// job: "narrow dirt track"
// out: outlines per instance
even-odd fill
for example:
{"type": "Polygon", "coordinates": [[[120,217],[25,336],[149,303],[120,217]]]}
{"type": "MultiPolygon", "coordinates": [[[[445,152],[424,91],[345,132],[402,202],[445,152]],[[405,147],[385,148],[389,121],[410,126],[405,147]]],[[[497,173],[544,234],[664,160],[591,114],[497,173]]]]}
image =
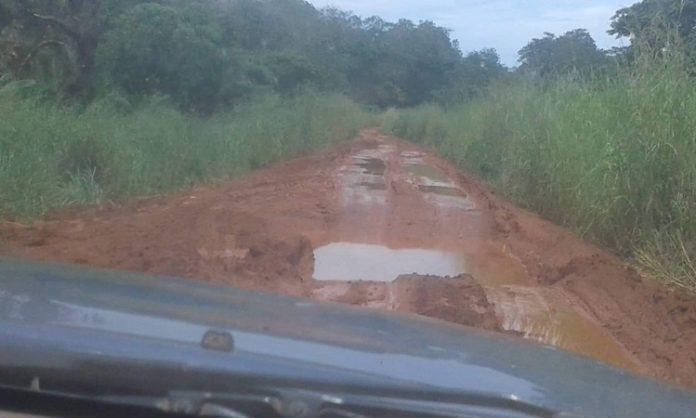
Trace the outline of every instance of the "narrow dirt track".
{"type": "Polygon", "coordinates": [[[0,227],[2,255],[179,276],[314,299],[430,316],[465,325],[514,334],[571,350],[624,368],[696,388],[696,298],[677,295],[644,280],[613,257],[564,230],[507,203],[445,162],[413,145],[368,129],[359,138],[325,152],[262,170],[223,187],[195,189],[175,196],[56,214],[50,220],[30,227],[8,223],[0,227]]]}

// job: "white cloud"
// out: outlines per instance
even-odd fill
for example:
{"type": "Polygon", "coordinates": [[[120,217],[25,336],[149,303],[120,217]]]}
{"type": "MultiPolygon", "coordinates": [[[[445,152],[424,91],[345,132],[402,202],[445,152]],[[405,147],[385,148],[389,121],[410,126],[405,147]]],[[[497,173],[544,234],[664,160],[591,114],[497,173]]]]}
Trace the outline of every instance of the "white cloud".
{"type": "Polygon", "coordinates": [[[542,36],[545,31],[560,34],[578,28],[588,29],[599,46],[605,48],[619,45],[619,42],[605,32],[609,29],[610,20],[616,10],[632,4],[635,0],[482,0],[308,0],[317,7],[332,5],[344,10],[349,10],[361,16],[377,15],[387,20],[394,21],[400,18],[407,18],[415,21],[430,20],[453,31],[453,37],[459,40],[461,48],[464,52],[489,47],[496,48],[507,65],[516,65],[517,51],[533,38],[542,36]]]}

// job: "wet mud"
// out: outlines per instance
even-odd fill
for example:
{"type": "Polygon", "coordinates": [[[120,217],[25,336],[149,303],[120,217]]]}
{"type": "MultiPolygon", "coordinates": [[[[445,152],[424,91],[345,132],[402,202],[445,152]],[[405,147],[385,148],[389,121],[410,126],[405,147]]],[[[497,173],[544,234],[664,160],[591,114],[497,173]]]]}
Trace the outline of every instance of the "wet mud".
{"type": "Polygon", "coordinates": [[[468,326],[503,332],[576,352],[616,366],[696,388],[696,298],[677,295],[643,279],[616,259],[564,230],[502,200],[485,187],[427,151],[369,129],[358,138],[324,152],[258,171],[222,187],[202,187],[172,196],[56,213],[46,221],[30,225],[7,223],[0,225],[1,255],[178,276],[324,301],[432,317],[468,326]]]}
{"type": "MultiPolygon", "coordinates": [[[[325,239],[337,240],[314,250],[314,279],[320,281],[345,281],[344,287],[333,283],[316,288],[312,296],[323,300],[425,314],[443,319],[443,315],[433,315],[443,306],[453,305],[466,306],[465,298],[452,296],[443,300],[438,308],[432,298],[421,298],[421,303],[410,303],[400,300],[406,297],[399,282],[403,275],[411,275],[432,291],[436,288],[447,288],[446,296],[460,293],[457,281],[451,277],[470,277],[483,296],[486,308],[480,308],[496,318],[499,329],[515,333],[523,337],[570,350],[622,367],[640,371],[639,363],[632,354],[560,290],[540,290],[537,280],[529,275],[521,261],[505,251],[504,244],[493,241],[497,231],[488,217],[481,213],[480,207],[455,180],[429,160],[427,153],[410,150],[403,150],[390,144],[382,144],[375,148],[358,150],[346,156],[336,179],[342,196],[339,221],[325,239]],[[412,209],[415,204],[435,224],[427,235],[416,221],[405,226],[392,223],[411,214],[399,214],[404,209],[412,209]],[[366,183],[391,185],[383,189],[363,188],[366,183]],[[408,235],[410,229],[418,230],[418,234],[408,235]],[[355,227],[362,231],[359,235],[354,234],[355,227]],[[373,215],[387,213],[387,218],[373,215]]],[[[470,315],[447,315],[447,320],[473,326],[470,315]]]]}

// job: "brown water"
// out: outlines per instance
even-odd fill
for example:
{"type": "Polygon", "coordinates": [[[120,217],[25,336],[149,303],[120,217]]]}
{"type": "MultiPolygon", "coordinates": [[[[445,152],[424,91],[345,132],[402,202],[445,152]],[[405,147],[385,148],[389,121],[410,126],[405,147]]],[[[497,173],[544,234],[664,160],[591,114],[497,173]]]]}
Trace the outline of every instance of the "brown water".
{"type": "Polygon", "coordinates": [[[624,368],[635,369],[636,364],[619,344],[603,329],[583,312],[575,307],[573,301],[569,300],[563,293],[553,288],[509,286],[488,287],[486,291],[489,301],[495,304],[504,329],[520,332],[524,337],[603,360],[608,363],[624,368]]]}
{"type": "Polygon", "coordinates": [[[415,274],[446,277],[469,273],[483,286],[489,301],[495,304],[496,315],[505,330],[517,332],[527,338],[587,355],[621,367],[635,368],[635,363],[628,352],[586,312],[559,289],[539,287],[535,278],[529,276],[524,266],[500,243],[493,240],[490,223],[477,209],[478,203],[453,179],[437,167],[428,164],[427,156],[417,151],[397,152],[392,146],[380,145],[354,153],[338,173],[343,210],[341,227],[327,237],[325,244],[315,250],[315,280],[335,283],[356,281],[391,282],[401,275],[415,274]]]}

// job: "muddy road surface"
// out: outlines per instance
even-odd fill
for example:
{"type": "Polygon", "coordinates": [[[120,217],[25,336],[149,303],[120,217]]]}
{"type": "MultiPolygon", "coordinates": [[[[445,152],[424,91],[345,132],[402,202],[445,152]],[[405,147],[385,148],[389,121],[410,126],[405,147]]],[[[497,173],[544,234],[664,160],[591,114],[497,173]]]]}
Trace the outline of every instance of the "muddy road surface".
{"type": "Polygon", "coordinates": [[[561,228],[511,205],[442,160],[416,146],[368,129],[354,140],[317,155],[295,160],[253,173],[226,186],[199,188],[174,196],[55,214],[47,221],[30,226],[7,223],[2,225],[1,255],[178,276],[325,301],[427,316],[552,344],[632,371],[696,388],[696,299],[670,292],[642,278],[618,260],[561,228]]]}

